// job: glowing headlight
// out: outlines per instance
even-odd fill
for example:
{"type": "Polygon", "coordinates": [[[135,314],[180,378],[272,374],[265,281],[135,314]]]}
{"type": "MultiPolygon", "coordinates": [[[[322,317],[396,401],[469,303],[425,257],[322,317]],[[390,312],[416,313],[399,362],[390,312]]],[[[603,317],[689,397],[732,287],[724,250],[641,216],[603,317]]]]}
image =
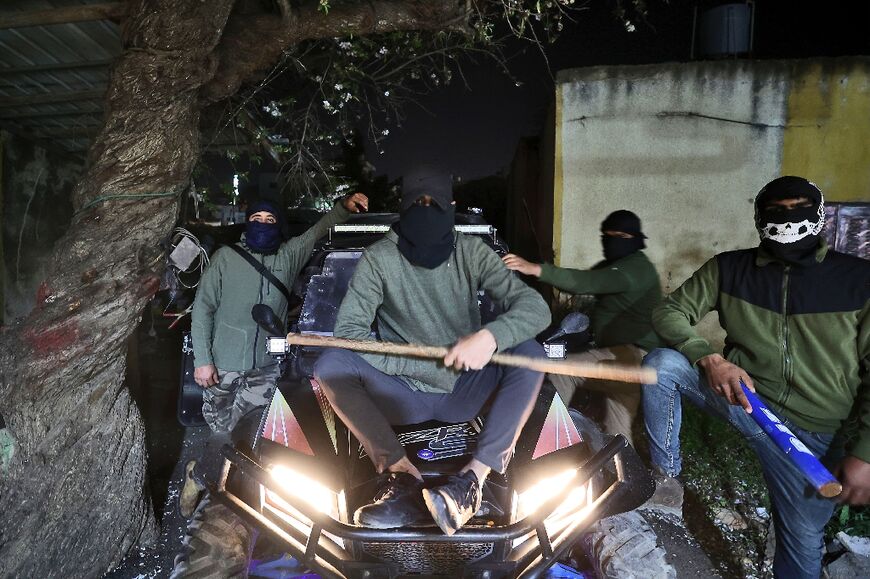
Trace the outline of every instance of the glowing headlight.
{"type": "Polygon", "coordinates": [[[272,467],[271,474],[274,480],[287,492],[303,500],[322,513],[329,513],[333,510],[335,503],[335,493],[321,484],[287,467],[277,465],[272,467]]]}
{"type": "MultiPolygon", "coordinates": [[[[545,502],[560,492],[576,478],[578,473],[576,469],[571,469],[555,476],[543,479],[525,491],[518,495],[518,518],[523,518],[532,514],[545,502]]],[[[557,511],[578,507],[585,499],[585,486],[576,484],[575,487],[560,505],[557,511]]]]}

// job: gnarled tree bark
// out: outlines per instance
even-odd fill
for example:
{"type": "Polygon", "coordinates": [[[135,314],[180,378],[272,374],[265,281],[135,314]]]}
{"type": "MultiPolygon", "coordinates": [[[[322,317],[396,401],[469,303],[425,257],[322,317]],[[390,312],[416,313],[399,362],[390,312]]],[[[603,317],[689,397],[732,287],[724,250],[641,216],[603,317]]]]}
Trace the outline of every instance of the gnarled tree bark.
{"type": "Polygon", "coordinates": [[[10,471],[0,477],[0,577],[92,577],[114,567],[136,543],[153,538],[157,532],[150,506],[143,495],[147,460],[141,416],[124,385],[126,344],[145,306],[157,289],[162,267],[160,240],[170,233],[176,218],[178,197],[187,187],[200,151],[198,123],[202,105],[231,95],[279,57],[289,46],[307,39],[395,30],[460,28],[468,12],[463,2],[381,1],[344,6],[325,15],[312,8],[278,17],[232,15],[233,0],[132,0],[122,29],[123,53],[114,67],[106,99],[106,123],[90,151],[88,168],[74,195],[75,214],[72,226],[54,249],[52,275],[41,284],[35,310],[24,320],[0,333],[0,410],[18,446],[10,471]]]}

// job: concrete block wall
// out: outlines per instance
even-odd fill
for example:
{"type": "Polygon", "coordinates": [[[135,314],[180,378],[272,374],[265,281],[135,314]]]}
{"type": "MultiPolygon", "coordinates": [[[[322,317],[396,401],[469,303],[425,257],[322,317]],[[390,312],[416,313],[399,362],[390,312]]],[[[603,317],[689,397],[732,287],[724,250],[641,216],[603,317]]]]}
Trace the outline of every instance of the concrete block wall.
{"type": "MultiPolygon", "coordinates": [[[[629,209],[640,215],[647,235],[648,253],[659,269],[665,291],[672,291],[706,260],[721,251],[757,245],[752,200],[762,185],[782,174],[799,174],[816,182],[831,201],[870,201],[870,57],[794,61],[725,61],[583,68],[559,72],[556,89],[553,246],[558,266],[586,268],[601,259],[599,226],[602,218],[615,209],[629,209]]],[[[721,332],[711,318],[701,328],[708,337],[721,343],[721,332]]]]}

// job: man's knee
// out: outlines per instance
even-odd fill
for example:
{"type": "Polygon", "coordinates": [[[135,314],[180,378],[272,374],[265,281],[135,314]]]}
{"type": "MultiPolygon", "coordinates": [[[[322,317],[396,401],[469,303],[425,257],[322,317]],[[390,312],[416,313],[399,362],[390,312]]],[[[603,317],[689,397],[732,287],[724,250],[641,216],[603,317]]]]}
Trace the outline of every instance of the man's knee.
{"type": "Polygon", "coordinates": [[[658,386],[676,387],[674,381],[663,379],[665,377],[676,372],[691,369],[691,365],[686,357],[678,351],[667,348],[656,348],[651,351],[643,358],[642,365],[645,367],[650,367],[655,369],[658,375],[658,386]]]}
{"type": "Polygon", "coordinates": [[[328,348],[321,353],[314,365],[314,376],[321,385],[330,381],[337,376],[347,375],[350,369],[355,366],[357,361],[361,358],[353,352],[338,348],[328,348]]]}
{"type": "Polygon", "coordinates": [[[667,348],[657,348],[652,350],[644,357],[642,362],[644,366],[652,367],[658,369],[670,368],[675,366],[688,365],[688,361],[683,354],[673,349],[667,348]]]}
{"type": "Polygon", "coordinates": [[[543,346],[535,340],[527,340],[508,350],[509,353],[536,358],[544,358],[546,355],[543,346]]]}

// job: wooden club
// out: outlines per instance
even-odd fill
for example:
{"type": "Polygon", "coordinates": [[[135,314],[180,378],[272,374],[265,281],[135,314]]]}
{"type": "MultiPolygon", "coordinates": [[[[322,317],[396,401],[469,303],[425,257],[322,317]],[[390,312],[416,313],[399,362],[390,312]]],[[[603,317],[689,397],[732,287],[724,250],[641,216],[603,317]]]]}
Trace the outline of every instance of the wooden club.
{"type": "MultiPolygon", "coordinates": [[[[619,365],[563,362],[517,355],[496,353],[492,357],[491,362],[502,365],[525,368],[542,372],[587,378],[649,384],[658,381],[655,369],[649,368],[619,365]]],[[[443,359],[450,349],[444,347],[339,338],[312,334],[301,334],[289,333],[287,337],[287,343],[293,345],[341,348],[361,352],[435,359],[443,359]]]]}

